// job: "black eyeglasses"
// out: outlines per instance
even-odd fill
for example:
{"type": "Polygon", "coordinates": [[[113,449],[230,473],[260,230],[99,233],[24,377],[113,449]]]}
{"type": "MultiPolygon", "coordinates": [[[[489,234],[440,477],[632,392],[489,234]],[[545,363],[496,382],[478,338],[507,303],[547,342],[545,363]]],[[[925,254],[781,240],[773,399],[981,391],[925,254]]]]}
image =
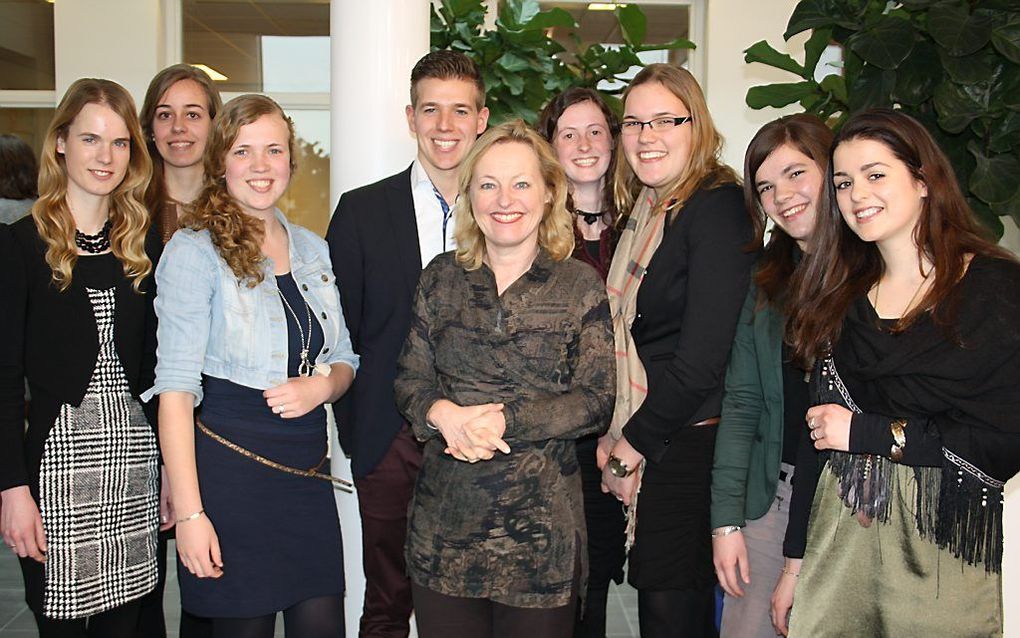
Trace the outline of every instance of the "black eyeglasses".
{"type": "Polygon", "coordinates": [[[672,129],[685,123],[693,121],[692,116],[685,116],[683,117],[664,117],[658,118],[648,121],[626,120],[620,124],[620,130],[623,135],[639,135],[645,126],[649,126],[653,131],[664,131],[672,129]]]}

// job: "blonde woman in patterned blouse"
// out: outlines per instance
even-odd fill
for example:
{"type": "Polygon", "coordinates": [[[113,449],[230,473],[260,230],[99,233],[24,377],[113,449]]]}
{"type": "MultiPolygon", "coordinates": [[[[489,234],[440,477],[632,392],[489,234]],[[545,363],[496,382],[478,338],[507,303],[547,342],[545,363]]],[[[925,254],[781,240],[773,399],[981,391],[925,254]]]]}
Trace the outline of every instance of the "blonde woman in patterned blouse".
{"type": "Polygon", "coordinates": [[[495,127],[479,138],[461,168],[455,232],[458,250],[436,257],[421,276],[412,327],[399,362],[395,391],[398,405],[426,446],[410,513],[406,555],[420,637],[563,636],[572,634],[575,604],[586,578],[585,526],[574,438],[604,429],[613,407],[615,378],[609,310],[602,281],[592,267],[570,258],[573,247],[572,218],[565,209],[566,180],[549,144],[519,120],[495,127]]]}

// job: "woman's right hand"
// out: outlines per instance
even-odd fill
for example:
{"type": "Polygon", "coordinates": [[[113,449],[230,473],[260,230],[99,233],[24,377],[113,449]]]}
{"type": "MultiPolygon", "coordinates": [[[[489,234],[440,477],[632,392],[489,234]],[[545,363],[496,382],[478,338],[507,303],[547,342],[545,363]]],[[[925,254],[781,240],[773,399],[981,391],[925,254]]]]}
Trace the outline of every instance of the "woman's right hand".
{"type": "Polygon", "coordinates": [[[21,558],[31,558],[41,563],[45,562],[47,547],[40,512],[27,486],[23,485],[4,490],[0,495],[2,499],[2,518],[0,526],[5,544],[21,558]]]}
{"type": "Polygon", "coordinates": [[[788,624],[789,614],[794,602],[794,594],[802,564],[802,559],[794,559],[786,558],[784,570],[780,575],[771,598],[771,617],[773,626],[778,635],[788,636],[788,624]]]}
{"type": "Polygon", "coordinates": [[[178,522],[176,526],[176,537],[177,551],[184,566],[194,575],[199,578],[220,578],[223,573],[223,564],[217,535],[211,522],[204,513],[194,519],[178,522]]]}
{"type": "Polygon", "coordinates": [[[427,414],[427,422],[440,431],[446,443],[447,452],[459,460],[470,462],[491,458],[494,451],[502,448],[493,441],[490,449],[476,447],[464,427],[470,422],[491,413],[501,413],[504,407],[503,403],[492,403],[469,406],[460,406],[446,399],[441,399],[433,404],[427,414]]]}
{"type": "Polygon", "coordinates": [[[727,594],[734,597],[742,597],[744,593],[740,585],[741,581],[746,585],[750,585],[750,567],[743,532],[739,530],[728,534],[712,537],[713,555],[713,560],[716,572],[720,585],[727,594]]]}

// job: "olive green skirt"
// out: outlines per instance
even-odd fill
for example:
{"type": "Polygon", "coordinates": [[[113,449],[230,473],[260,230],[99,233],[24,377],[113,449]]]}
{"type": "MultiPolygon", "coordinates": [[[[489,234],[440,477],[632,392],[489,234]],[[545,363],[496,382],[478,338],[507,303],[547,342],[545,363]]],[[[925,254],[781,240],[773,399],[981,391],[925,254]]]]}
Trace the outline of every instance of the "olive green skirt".
{"type": "Polygon", "coordinates": [[[827,463],[821,474],[813,502],[806,551],[795,594],[789,634],[790,638],[943,636],[956,638],[1002,637],[1002,613],[1001,574],[986,572],[984,564],[970,565],[919,536],[914,514],[917,486],[912,468],[896,464],[888,522],[866,521],[864,525],[843,503],[838,492],[838,479],[827,463]]]}

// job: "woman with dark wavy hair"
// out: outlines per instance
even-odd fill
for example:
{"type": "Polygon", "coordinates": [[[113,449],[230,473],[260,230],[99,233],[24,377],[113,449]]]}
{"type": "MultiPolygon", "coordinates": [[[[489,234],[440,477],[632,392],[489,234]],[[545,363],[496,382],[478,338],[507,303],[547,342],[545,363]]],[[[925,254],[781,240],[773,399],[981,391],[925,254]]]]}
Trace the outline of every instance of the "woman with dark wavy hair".
{"type": "Polygon", "coordinates": [[[820,211],[811,255],[793,280],[788,337],[800,362],[813,362],[812,405],[806,416],[809,436],[801,439],[790,524],[784,549],[787,558],[803,558],[789,630],[790,636],[901,635],[999,636],[1002,632],[1001,570],[1003,485],[1020,470],[1020,426],[1015,415],[1020,401],[1020,263],[985,237],[961,192],[947,158],[921,124],[899,111],[876,109],[851,117],[834,140],[827,182],[827,206],[820,211]]]}
{"type": "Polygon", "coordinates": [[[306,229],[291,224],[277,207],[294,171],[294,126],[277,104],[266,96],[244,95],[229,102],[215,122],[205,157],[205,187],[169,243],[156,277],[162,288],[157,300],[159,351],[155,385],[143,397],[160,396],[160,436],[174,503],[182,605],[191,614],[212,619],[214,637],[272,637],[277,613],[282,611],[288,635],[313,638],[343,635],[343,567],[340,531],[331,483],[322,471],[327,449],[325,403],[337,400],[348,389],[359,361],[351,347],[325,242],[306,229]],[[202,409],[197,420],[194,409],[201,401],[202,409]]]}
{"type": "MultiPolygon", "coordinates": [[[[594,267],[605,281],[619,234],[619,215],[614,202],[612,178],[616,160],[614,137],[619,125],[619,119],[596,90],[574,86],[554,97],[541,112],[538,131],[552,146],[565,172],[569,188],[567,207],[574,217],[574,246],[573,257],[594,267]]],[[[601,491],[601,467],[606,461],[613,440],[604,432],[596,432],[577,439],[578,462],[581,468],[585,518],[588,536],[589,577],[584,607],[579,606],[574,631],[576,637],[604,638],[606,631],[606,608],[610,581],[622,584],[625,559],[625,517],[619,502],[611,495],[601,491]]]]}
{"type": "Polygon", "coordinates": [[[159,473],[154,411],[144,414],[138,394],[151,384],[155,359],[154,285],[152,271],[159,254],[159,241],[147,236],[149,218],[141,202],[151,168],[132,100],[126,89],[109,80],[81,79],[72,84],[59,104],[42,146],[39,192],[30,216],[0,230],[0,295],[5,301],[0,327],[0,488],[3,502],[2,530],[5,543],[20,557],[27,601],[42,637],[132,636],[139,612],[140,599],[155,587],[159,473]],[[25,431],[25,379],[33,396],[25,431]]]}

